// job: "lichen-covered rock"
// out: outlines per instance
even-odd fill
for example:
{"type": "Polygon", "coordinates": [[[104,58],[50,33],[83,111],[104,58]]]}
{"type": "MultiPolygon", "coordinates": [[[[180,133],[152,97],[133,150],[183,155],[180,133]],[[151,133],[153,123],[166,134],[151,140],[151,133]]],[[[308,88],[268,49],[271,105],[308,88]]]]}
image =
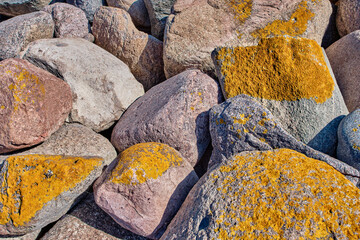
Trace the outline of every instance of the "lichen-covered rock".
{"type": "Polygon", "coordinates": [[[102,6],[106,5],[106,4],[105,0],[66,0],[66,2],[75,6],[79,8],[84,11],[89,22],[93,22],[93,18],[96,11],[102,6]]]}
{"type": "Polygon", "coordinates": [[[40,67],[45,69],[61,78],[70,85],[73,95],[73,107],[68,120],[72,122],[80,123],[91,128],[97,132],[102,131],[108,128],[118,119],[131,103],[144,93],[143,87],[136,80],[126,65],[110,53],[90,42],[79,38],[71,39],[49,39],[39,40],[32,43],[24,50],[22,57],[40,67]]]}
{"type": "Polygon", "coordinates": [[[118,223],[123,227],[135,233],[146,237],[155,238],[160,237],[165,230],[167,225],[180,207],[189,192],[198,179],[197,175],[189,163],[174,149],[164,144],[151,142],[137,144],[127,149],[120,154],[116,161],[112,163],[94,184],[94,193],[96,203],[118,223]]]}
{"type": "Polygon", "coordinates": [[[343,174],[356,185],[360,187],[360,172],[354,168],[336,159],[315,150],[297,140],[283,129],[278,120],[274,117],[270,111],[265,108],[258,102],[246,95],[239,95],[229,99],[225,102],[210,109],[210,130],[213,147],[212,155],[209,164],[209,168],[212,168],[233,155],[246,151],[261,150],[259,151],[283,148],[288,148],[304,154],[309,157],[323,161],[327,163],[343,174]]]}
{"type": "Polygon", "coordinates": [[[54,33],[54,23],[52,19],[50,14],[40,11],[32,13],[26,14],[9,19],[0,23],[0,41],[1,45],[0,52],[0,60],[16,57],[29,43],[38,39],[52,38],[54,33]]]}
{"type": "Polygon", "coordinates": [[[95,43],[111,53],[127,64],[137,80],[142,83],[146,91],[155,85],[165,80],[162,56],[163,50],[163,46],[162,42],[152,36],[137,30],[132,22],[128,13],[121,9],[106,7],[101,7],[95,16],[92,30],[95,37],[95,43]]]}
{"type": "Polygon", "coordinates": [[[339,0],[337,4],[338,8],[336,20],[337,28],[340,35],[342,37],[354,31],[359,30],[360,30],[360,1],[358,0],[339,0]]]}
{"type": "Polygon", "coordinates": [[[1,194],[0,203],[0,235],[16,235],[23,234],[37,230],[58,219],[67,212],[80,196],[92,183],[101,173],[101,167],[103,160],[99,158],[67,157],[56,155],[51,156],[47,155],[25,155],[21,156],[14,156],[8,157],[1,166],[0,175],[0,190],[1,194]]]}
{"type": "Polygon", "coordinates": [[[0,1],[0,14],[2,14],[8,16],[15,16],[25,14],[32,12],[38,11],[40,10],[51,2],[53,0],[4,0],[0,1]]]}
{"type": "Polygon", "coordinates": [[[334,43],[326,49],[326,53],[328,57],[336,78],[338,84],[345,101],[346,105],[350,112],[351,112],[360,107],[360,93],[359,95],[360,87],[360,71],[358,71],[358,67],[360,63],[360,30],[357,30],[343,37],[339,40],[334,43]]]}
{"type": "Polygon", "coordinates": [[[287,149],[278,149],[278,150],[259,152],[245,152],[232,157],[204,176],[192,189],[178,213],[174,218],[161,239],[246,239],[358,239],[360,235],[360,200],[360,190],[337,171],[327,164],[305,156],[295,151],[287,149]]]}
{"type": "Polygon", "coordinates": [[[221,91],[219,85],[213,79],[197,70],[188,70],[152,88],[142,97],[132,104],[116,125],[111,136],[111,141],[118,150],[122,151],[131,146],[141,142],[159,142],[167,144],[180,152],[190,163],[193,167],[200,160],[210,142],[210,135],[208,127],[208,112],[210,108],[222,101],[221,91]]]}
{"type": "Polygon", "coordinates": [[[72,97],[69,85],[60,79],[22,59],[7,59],[0,62],[0,126],[0,153],[4,153],[24,148],[35,145],[45,140],[63,124],[71,109],[72,105],[72,97]]]}
{"type": "Polygon", "coordinates": [[[256,45],[258,41],[262,38],[281,36],[303,37],[316,40],[320,45],[329,23],[330,16],[332,12],[331,3],[327,0],[288,0],[278,1],[258,0],[246,0],[240,1],[230,0],[197,0],[193,1],[183,0],[178,0],[174,6],[174,14],[169,15],[164,37],[164,59],[165,73],[167,78],[175,75],[189,68],[198,68],[212,75],[214,71],[214,66],[210,56],[214,48],[222,46],[249,46],[256,45]]]}
{"type": "Polygon", "coordinates": [[[335,80],[330,72],[331,67],[327,62],[326,57],[320,46],[313,39],[278,37],[274,38],[262,39],[257,46],[226,48],[217,48],[213,55],[217,73],[225,98],[230,98],[240,94],[244,94],[254,97],[273,113],[281,123],[285,130],[299,140],[328,154],[334,154],[336,147],[336,136],[338,120],[334,127],[329,127],[323,130],[328,124],[341,115],[346,115],[348,111],[335,80]]]}

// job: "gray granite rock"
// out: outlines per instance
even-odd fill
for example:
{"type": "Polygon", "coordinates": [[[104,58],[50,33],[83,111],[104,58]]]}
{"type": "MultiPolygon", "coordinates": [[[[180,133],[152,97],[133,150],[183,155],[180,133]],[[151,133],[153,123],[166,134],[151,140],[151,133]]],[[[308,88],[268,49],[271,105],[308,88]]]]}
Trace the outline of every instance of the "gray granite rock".
{"type": "Polygon", "coordinates": [[[8,16],[15,16],[24,14],[41,10],[41,9],[47,5],[52,1],[50,0],[4,0],[0,1],[0,14],[2,14],[8,16]]]}
{"type": "Polygon", "coordinates": [[[106,4],[105,0],[66,0],[66,2],[75,6],[81,9],[85,12],[86,16],[89,21],[89,22],[93,22],[93,18],[96,11],[102,6],[106,5],[106,4]]]}
{"type": "Polygon", "coordinates": [[[340,35],[342,37],[354,31],[359,30],[360,30],[360,1],[358,0],[339,0],[337,4],[338,5],[337,18],[336,17],[337,28],[340,35]]]}
{"type": "Polygon", "coordinates": [[[38,237],[41,231],[41,229],[37,230],[33,232],[23,235],[10,237],[0,236],[0,239],[5,240],[37,240],[38,237]]]}

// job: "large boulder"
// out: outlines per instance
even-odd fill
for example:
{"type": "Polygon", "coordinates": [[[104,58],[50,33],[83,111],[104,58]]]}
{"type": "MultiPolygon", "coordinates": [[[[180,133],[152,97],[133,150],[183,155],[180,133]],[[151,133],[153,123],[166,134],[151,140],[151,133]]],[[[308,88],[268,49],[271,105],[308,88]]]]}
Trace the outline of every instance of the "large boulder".
{"type": "Polygon", "coordinates": [[[84,11],[89,22],[93,22],[94,15],[98,9],[102,6],[106,5],[106,1],[104,0],[66,0],[66,2],[75,6],[79,8],[84,11]]]}
{"type": "Polygon", "coordinates": [[[96,203],[116,221],[123,227],[135,233],[146,237],[155,238],[159,238],[165,230],[167,225],[180,207],[189,192],[193,186],[198,180],[196,173],[189,163],[174,149],[164,144],[158,143],[140,143],[129,148],[122,152],[117,159],[106,170],[94,184],[94,193],[96,203]]]}
{"type": "Polygon", "coordinates": [[[69,85],[60,79],[22,59],[7,59],[0,62],[0,112],[1,116],[0,121],[0,153],[4,153],[24,148],[35,145],[45,140],[63,124],[71,109],[72,105],[72,95],[69,85]]]}
{"type": "Polygon", "coordinates": [[[53,39],[39,40],[32,43],[24,50],[22,57],[23,58],[53,73],[61,78],[70,85],[73,95],[73,107],[68,120],[71,122],[77,122],[89,127],[97,132],[102,131],[110,127],[118,119],[131,103],[144,93],[143,87],[136,80],[126,65],[114,56],[101,48],[90,42],[83,39],[53,39]]]}
{"type": "Polygon", "coordinates": [[[129,14],[125,10],[108,7],[101,7],[95,16],[92,30],[95,37],[95,43],[111,53],[126,63],[138,81],[143,84],[146,91],[155,85],[165,80],[162,57],[163,51],[163,43],[154,37],[136,29],[130,18],[129,14]]]}
{"type": "Polygon", "coordinates": [[[118,150],[122,151],[131,146],[141,142],[159,142],[167,144],[177,150],[194,166],[201,158],[210,142],[208,112],[210,108],[222,101],[220,86],[211,78],[198,70],[188,70],[152,88],[142,97],[132,104],[116,125],[111,136],[111,141],[118,150]]]}
{"type": "Polygon", "coordinates": [[[50,14],[40,11],[32,13],[26,14],[9,19],[0,23],[0,40],[1,44],[0,53],[0,60],[16,57],[29,43],[38,39],[52,38],[54,33],[54,23],[52,19],[50,14]]]}
{"type": "Polygon", "coordinates": [[[360,30],[360,1],[358,0],[339,0],[337,4],[338,8],[336,20],[337,28],[340,35],[342,37],[354,31],[359,30],[360,30]]]}
{"type": "Polygon", "coordinates": [[[25,14],[32,12],[38,11],[40,10],[51,2],[53,0],[2,0],[0,3],[0,14],[2,14],[8,16],[15,16],[25,14]]]}
{"type": "Polygon", "coordinates": [[[360,235],[360,206],[359,201],[360,191],[340,173],[327,164],[308,157],[295,151],[287,149],[278,149],[278,150],[259,152],[246,152],[233,156],[206,175],[194,186],[178,213],[174,218],[161,239],[243,239],[358,239],[360,235]]]}

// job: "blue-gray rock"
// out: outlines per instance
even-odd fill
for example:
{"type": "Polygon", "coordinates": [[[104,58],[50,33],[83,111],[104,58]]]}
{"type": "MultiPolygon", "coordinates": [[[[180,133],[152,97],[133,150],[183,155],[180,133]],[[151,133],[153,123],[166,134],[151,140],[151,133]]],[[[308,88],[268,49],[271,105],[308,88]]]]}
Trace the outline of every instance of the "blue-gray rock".
{"type": "Polygon", "coordinates": [[[91,22],[93,21],[94,15],[98,8],[102,6],[106,5],[106,4],[105,0],[66,0],[66,2],[75,6],[81,9],[85,12],[87,19],[91,22]]]}
{"type": "Polygon", "coordinates": [[[15,16],[24,14],[41,10],[41,9],[47,5],[52,1],[50,0],[4,0],[0,1],[0,14],[2,14],[8,16],[15,16]]]}

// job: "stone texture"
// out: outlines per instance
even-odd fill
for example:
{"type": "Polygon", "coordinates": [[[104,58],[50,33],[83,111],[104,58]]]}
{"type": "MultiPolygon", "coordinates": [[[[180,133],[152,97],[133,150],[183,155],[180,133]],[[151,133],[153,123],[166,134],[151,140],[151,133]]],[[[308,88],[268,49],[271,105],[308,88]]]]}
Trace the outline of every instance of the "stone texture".
{"type": "Polygon", "coordinates": [[[335,75],[338,84],[345,101],[346,105],[350,112],[351,112],[360,107],[360,95],[358,94],[360,90],[360,71],[359,73],[358,68],[360,61],[360,29],[347,35],[336,42],[326,49],[326,53],[328,57],[335,75]]]}
{"type": "Polygon", "coordinates": [[[81,195],[93,182],[101,173],[103,160],[100,158],[64,157],[59,155],[24,155],[22,156],[13,156],[6,159],[1,167],[0,174],[0,178],[2,198],[0,200],[1,211],[0,214],[0,235],[16,235],[28,233],[39,229],[57,220],[67,212],[74,203],[79,200],[81,195]]]}
{"type": "Polygon", "coordinates": [[[313,40],[302,38],[295,38],[277,37],[261,40],[257,46],[226,48],[217,48],[213,55],[217,74],[225,97],[230,98],[240,94],[245,94],[257,98],[281,123],[284,129],[299,140],[327,154],[335,156],[337,129],[339,122],[338,116],[349,114],[339,89],[331,72],[331,68],[321,47],[313,40]]]}
{"type": "Polygon", "coordinates": [[[66,2],[75,6],[79,8],[84,11],[89,22],[93,22],[93,18],[96,11],[102,6],[106,5],[106,4],[105,0],[66,0],[66,2]]]}
{"type": "Polygon", "coordinates": [[[0,236],[0,239],[7,240],[36,240],[39,235],[39,234],[41,230],[39,230],[23,235],[10,237],[6,236],[8,237],[3,236],[5,237],[0,236]]]}
{"type": "Polygon", "coordinates": [[[163,69],[162,50],[163,47],[162,42],[152,36],[137,30],[131,21],[128,13],[121,9],[106,7],[101,7],[95,16],[92,30],[95,37],[95,43],[111,53],[126,63],[138,81],[143,84],[146,91],[155,85],[165,80],[163,69]]]}
{"type": "Polygon", "coordinates": [[[320,160],[327,163],[343,174],[356,185],[360,187],[360,172],[354,168],[336,159],[317,151],[297,140],[287,132],[283,128],[281,123],[276,119],[270,111],[265,108],[253,98],[246,95],[239,95],[229,99],[225,102],[210,109],[210,130],[213,147],[214,149],[209,164],[209,168],[212,168],[231,156],[244,151],[250,151],[259,150],[261,151],[282,148],[288,148],[304,154],[308,157],[320,160]]]}
{"type": "Polygon", "coordinates": [[[121,239],[126,240],[146,240],[146,238],[136,235],[127,230],[122,228],[107,214],[99,207],[96,204],[92,193],[87,195],[86,199],[81,202],[55,224],[40,240],[56,240],[60,239],[73,240],[87,239],[102,240],[117,240],[121,239]]]}
{"type": "Polygon", "coordinates": [[[2,14],[8,16],[15,16],[37,11],[41,10],[44,6],[48,5],[51,1],[52,0],[2,0],[0,3],[0,14],[2,14]]]}
{"type": "Polygon", "coordinates": [[[279,149],[270,151],[258,152],[245,152],[234,156],[228,159],[211,172],[204,176],[192,189],[178,213],[174,218],[161,239],[265,239],[358,239],[360,234],[359,221],[360,208],[359,204],[360,190],[337,171],[327,164],[308,157],[295,151],[287,149],[279,149]]]}
{"type": "Polygon", "coordinates": [[[208,110],[215,105],[222,101],[221,92],[220,88],[215,80],[197,70],[188,70],[152,88],[142,97],[135,102],[120,119],[113,131],[111,138],[111,142],[120,152],[131,146],[141,142],[159,142],[167,144],[177,150],[194,166],[200,160],[206,149],[210,141],[210,136],[208,126],[208,110]]]}
{"type": "Polygon", "coordinates": [[[337,28],[340,35],[342,37],[354,31],[359,30],[360,30],[360,1],[358,0],[339,0],[337,4],[338,6],[337,16],[336,18],[337,28]]]}
{"type": "Polygon", "coordinates": [[[168,16],[171,14],[171,9],[174,4],[176,0],[144,0],[145,5],[147,9],[149,15],[151,26],[151,34],[157,38],[162,41],[163,40],[164,32],[165,27],[168,16]]]}
{"type": "Polygon", "coordinates": [[[54,23],[50,14],[40,11],[32,13],[26,14],[12,18],[0,23],[0,40],[1,44],[0,53],[0,60],[16,57],[29,43],[37,39],[52,38],[54,33],[54,23]]]}
{"type": "Polygon", "coordinates": [[[329,23],[330,16],[332,12],[331,3],[327,0],[314,1],[312,0],[291,0],[279,1],[255,0],[237,1],[219,0],[215,1],[201,0],[194,1],[184,0],[178,0],[174,6],[174,13],[169,16],[164,39],[164,64],[166,77],[168,78],[177,74],[189,68],[198,68],[213,76],[214,66],[212,61],[210,55],[214,48],[222,46],[247,46],[256,45],[260,38],[288,35],[286,36],[303,37],[313,39],[321,44],[324,34],[329,23]]]}
{"type": "Polygon", "coordinates": [[[68,85],[60,79],[49,73],[35,66],[24,60],[18,59],[7,59],[0,62],[0,74],[1,78],[0,95],[0,112],[2,117],[0,119],[0,153],[4,153],[32,146],[45,140],[63,124],[71,109],[71,91],[68,85]]]}
{"type": "Polygon", "coordinates": [[[94,184],[94,194],[96,203],[116,221],[123,227],[137,234],[151,238],[159,238],[165,230],[167,225],[180,207],[189,192],[193,186],[198,180],[196,173],[189,163],[174,149],[164,144],[158,143],[141,143],[128,148],[119,155],[118,159],[111,164],[94,184]]]}
{"type": "Polygon", "coordinates": [[[93,41],[93,36],[89,33],[90,29],[89,23],[84,12],[80,9],[72,5],[65,3],[55,3],[44,8],[43,11],[47,12],[52,15],[53,19],[55,23],[55,37],[60,38],[76,38],[76,37],[88,39],[93,41]]]}
{"type": "Polygon", "coordinates": [[[66,81],[70,86],[73,93],[73,108],[69,117],[69,122],[77,122],[89,127],[98,132],[109,128],[122,114],[133,101],[143,94],[143,89],[140,83],[138,83],[126,65],[114,56],[94,44],[82,39],[72,39],[55,39],[39,40],[31,43],[21,57],[53,73],[66,81]]]}

